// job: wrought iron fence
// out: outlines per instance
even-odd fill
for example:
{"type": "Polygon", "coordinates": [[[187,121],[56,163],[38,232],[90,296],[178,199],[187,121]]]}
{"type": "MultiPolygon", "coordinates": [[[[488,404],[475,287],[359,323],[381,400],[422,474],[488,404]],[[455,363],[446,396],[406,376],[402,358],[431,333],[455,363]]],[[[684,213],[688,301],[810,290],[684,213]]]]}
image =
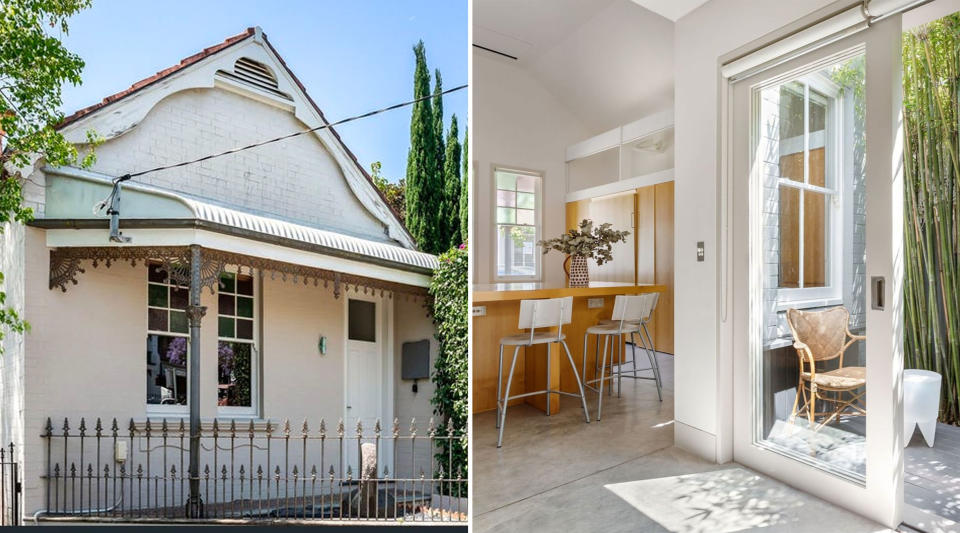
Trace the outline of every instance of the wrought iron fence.
{"type": "Polygon", "coordinates": [[[314,430],[305,420],[298,428],[288,422],[217,420],[201,425],[198,473],[192,479],[189,470],[190,432],[183,419],[132,421],[122,430],[115,419],[106,426],[98,418],[91,428],[82,417],[76,427],[66,418],[58,431],[49,418],[42,436],[45,443],[45,510],[39,513],[40,518],[119,521],[242,520],[392,520],[436,522],[466,522],[466,477],[463,472],[446,472],[434,457],[443,441],[466,438],[465,430],[430,423],[419,428],[415,420],[403,429],[397,419],[387,431],[379,423],[346,428],[342,420],[330,430],[322,418],[314,430]],[[198,483],[201,503],[199,517],[187,514],[191,479],[198,483]]]}
{"type": "Polygon", "coordinates": [[[19,475],[19,466],[15,456],[15,445],[11,442],[7,448],[0,448],[0,526],[13,526],[20,525],[21,512],[20,507],[20,499],[21,485],[19,475]]]}

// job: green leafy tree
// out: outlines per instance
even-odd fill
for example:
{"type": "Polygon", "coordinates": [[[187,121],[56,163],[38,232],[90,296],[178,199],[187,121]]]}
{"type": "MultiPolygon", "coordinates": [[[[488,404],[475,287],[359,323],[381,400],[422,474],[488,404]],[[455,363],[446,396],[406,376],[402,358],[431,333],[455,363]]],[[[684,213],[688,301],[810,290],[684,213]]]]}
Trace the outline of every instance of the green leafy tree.
{"type": "Polygon", "coordinates": [[[458,131],[457,118],[455,114],[451,116],[451,123],[446,144],[444,176],[444,197],[442,217],[442,222],[447,230],[448,246],[453,247],[461,243],[460,216],[460,210],[459,206],[461,193],[460,170],[461,148],[458,137],[458,131]]]}
{"type": "Polygon", "coordinates": [[[405,194],[405,179],[401,179],[398,183],[393,183],[381,175],[382,163],[378,161],[371,164],[371,177],[375,185],[383,194],[386,199],[388,205],[397,215],[401,220],[405,220],[406,205],[405,194]]]}
{"type": "Polygon", "coordinates": [[[434,75],[434,86],[432,103],[434,116],[434,134],[437,147],[437,154],[438,176],[444,179],[445,173],[444,115],[442,89],[442,78],[440,70],[436,69],[434,75]]]}
{"type": "Polygon", "coordinates": [[[462,180],[459,202],[460,230],[461,234],[461,242],[467,243],[469,234],[469,178],[468,137],[469,129],[465,132],[462,152],[463,158],[462,169],[462,180]]]}
{"type": "Polygon", "coordinates": [[[416,60],[414,79],[414,99],[427,98],[413,105],[410,127],[410,145],[406,173],[406,208],[405,219],[407,227],[420,249],[429,253],[438,253],[446,248],[446,239],[440,239],[439,216],[443,187],[438,170],[436,133],[433,110],[431,105],[430,76],[426,63],[425,48],[421,40],[413,49],[416,60]]]}
{"type": "MultiPolygon", "coordinates": [[[[64,83],[80,84],[84,63],[80,57],[68,51],[59,40],[48,33],[52,30],[67,34],[69,17],[88,7],[91,0],[4,0],[0,5],[0,232],[10,223],[27,222],[33,218],[32,210],[23,205],[23,175],[38,158],[53,166],[77,164],[88,166],[94,162],[92,148],[82,159],[75,148],[54,128],[64,118],[59,110],[62,104],[61,87],[64,83]]],[[[22,333],[29,326],[14,308],[7,306],[5,292],[0,291],[0,341],[8,331],[22,333]]],[[[96,135],[89,131],[87,135],[91,148],[97,144],[96,135]]],[[[4,278],[0,272],[0,285],[4,278]]]]}
{"type": "MultiPolygon", "coordinates": [[[[466,245],[460,245],[441,255],[437,267],[434,272],[429,290],[431,297],[431,310],[437,329],[439,351],[435,360],[432,380],[435,386],[434,396],[431,401],[435,412],[447,426],[453,430],[454,439],[441,439],[436,450],[435,459],[447,478],[468,478],[467,471],[468,443],[466,434],[468,414],[468,256],[466,245]]],[[[458,487],[446,483],[442,490],[449,495],[468,494],[465,486],[458,487]]]]}

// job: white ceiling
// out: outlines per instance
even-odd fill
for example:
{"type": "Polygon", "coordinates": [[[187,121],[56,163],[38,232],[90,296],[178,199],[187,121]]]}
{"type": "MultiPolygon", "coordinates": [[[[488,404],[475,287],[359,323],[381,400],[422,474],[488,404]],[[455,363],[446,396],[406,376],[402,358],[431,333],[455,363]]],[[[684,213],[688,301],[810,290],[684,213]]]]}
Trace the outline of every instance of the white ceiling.
{"type": "Polygon", "coordinates": [[[517,64],[526,70],[580,120],[587,129],[598,133],[671,106],[673,99],[673,23],[665,18],[626,0],[474,0],[474,43],[517,57],[517,64]]]}
{"type": "Polygon", "coordinates": [[[635,3],[643,7],[675,22],[684,16],[707,2],[709,0],[631,0],[635,3]]]}

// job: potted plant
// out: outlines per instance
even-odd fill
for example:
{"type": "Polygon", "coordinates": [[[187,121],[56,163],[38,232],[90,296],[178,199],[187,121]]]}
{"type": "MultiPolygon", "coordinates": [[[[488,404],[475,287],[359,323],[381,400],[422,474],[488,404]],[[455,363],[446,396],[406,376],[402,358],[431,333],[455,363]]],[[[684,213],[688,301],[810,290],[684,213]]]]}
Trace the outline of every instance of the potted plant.
{"type": "Polygon", "coordinates": [[[600,265],[613,259],[612,254],[612,244],[618,242],[625,242],[630,232],[614,230],[609,222],[594,228],[592,220],[585,219],[580,222],[578,229],[570,230],[556,238],[539,241],[538,244],[544,248],[544,255],[553,249],[569,255],[564,262],[564,269],[568,279],[568,285],[572,287],[582,287],[589,285],[589,277],[587,263],[587,258],[592,258],[600,265]]]}

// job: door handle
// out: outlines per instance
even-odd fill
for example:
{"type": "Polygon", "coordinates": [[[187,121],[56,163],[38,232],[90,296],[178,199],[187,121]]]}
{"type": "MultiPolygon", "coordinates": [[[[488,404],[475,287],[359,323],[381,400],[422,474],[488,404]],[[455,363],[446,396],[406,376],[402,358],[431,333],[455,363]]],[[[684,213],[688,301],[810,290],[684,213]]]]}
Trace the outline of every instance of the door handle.
{"type": "Polygon", "coordinates": [[[882,276],[871,277],[871,308],[874,310],[885,310],[885,278],[882,276]]]}

